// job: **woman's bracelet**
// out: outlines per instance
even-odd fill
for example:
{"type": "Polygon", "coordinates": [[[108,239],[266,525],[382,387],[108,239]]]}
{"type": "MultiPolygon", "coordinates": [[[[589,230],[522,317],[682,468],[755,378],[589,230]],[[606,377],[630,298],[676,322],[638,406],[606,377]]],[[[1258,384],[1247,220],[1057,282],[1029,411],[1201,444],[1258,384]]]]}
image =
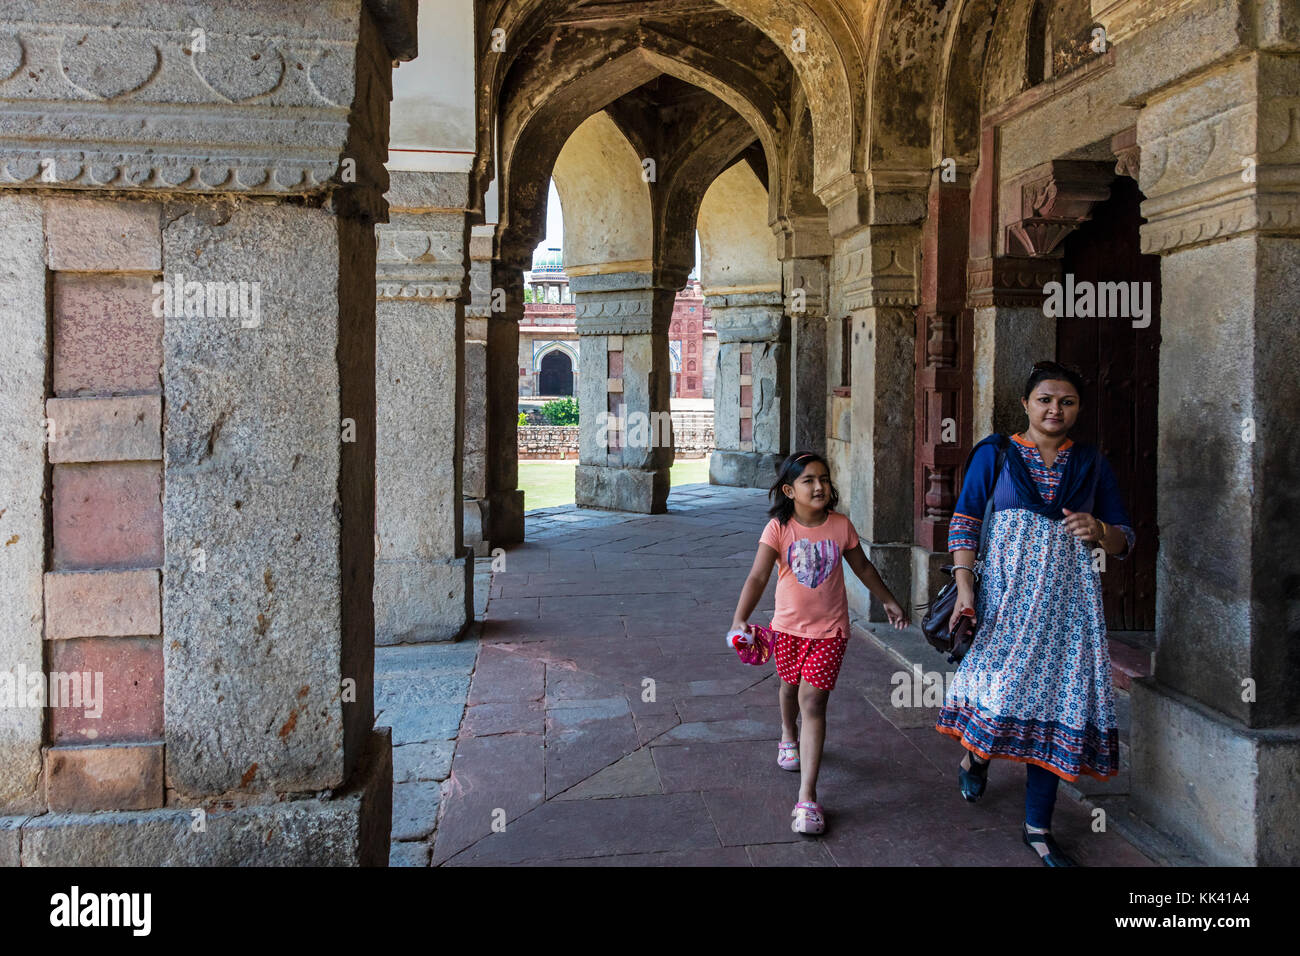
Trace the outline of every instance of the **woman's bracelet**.
{"type": "Polygon", "coordinates": [[[954,566],[954,574],[956,570],[966,570],[971,572],[974,577],[975,571],[974,567],[956,564],[954,566]]]}

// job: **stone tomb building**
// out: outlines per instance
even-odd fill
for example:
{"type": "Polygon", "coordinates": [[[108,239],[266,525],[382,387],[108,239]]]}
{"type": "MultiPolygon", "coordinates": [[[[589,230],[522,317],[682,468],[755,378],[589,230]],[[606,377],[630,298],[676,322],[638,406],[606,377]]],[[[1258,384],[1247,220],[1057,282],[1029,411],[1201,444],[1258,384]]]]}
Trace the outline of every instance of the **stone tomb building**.
{"type": "MultiPolygon", "coordinates": [[[[525,305],[520,330],[519,361],[519,396],[559,397],[576,395],[576,378],[581,356],[581,343],[576,324],[576,309],[559,248],[534,252],[531,269],[525,273],[525,305]]],[[[717,339],[698,279],[689,278],[685,286],[676,293],[669,329],[670,398],[711,399],[717,356],[717,339]]]]}
{"type": "MultiPolygon", "coordinates": [[[[670,313],[702,240],[701,284],[720,342],[713,482],[760,486],[792,447],[829,448],[846,507],[890,586],[922,602],[933,587],[966,451],[983,434],[1020,428],[1019,391],[1033,360],[1054,356],[1081,366],[1091,391],[1079,437],[1099,441],[1116,466],[1143,543],[1126,570],[1107,579],[1113,627],[1156,632],[1156,669],[1132,689],[1132,802],[1144,819],[1217,863],[1300,863],[1300,656],[1296,653],[1300,447],[1292,438],[1300,399],[1300,3],[1295,0],[375,0],[136,3],[14,0],[0,9],[0,609],[0,672],[103,671],[113,710],[96,730],[32,707],[0,707],[0,862],[384,863],[392,792],[389,739],[373,728],[373,645],[454,638],[472,618],[470,544],[510,547],[526,534],[514,443],[524,274],[543,232],[549,178],[565,202],[564,254],[583,357],[576,386],[584,408],[668,411],[670,313]],[[1046,316],[1050,283],[1136,283],[1152,292],[1148,314],[1046,316]]],[[[665,509],[673,448],[609,447],[584,427],[576,491],[579,504],[651,513],[665,509]]]]}

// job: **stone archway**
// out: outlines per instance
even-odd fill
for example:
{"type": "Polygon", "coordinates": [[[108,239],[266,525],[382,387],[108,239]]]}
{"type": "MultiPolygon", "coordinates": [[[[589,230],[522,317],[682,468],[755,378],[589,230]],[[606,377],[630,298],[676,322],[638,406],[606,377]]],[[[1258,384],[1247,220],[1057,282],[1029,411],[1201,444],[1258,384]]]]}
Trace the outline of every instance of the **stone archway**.
{"type": "Polygon", "coordinates": [[[574,392],[574,375],[573,362],[564,351],[556,349],[547,352],[541,357],[538,374],[538,394],[546,397],[563,396],[572,396],[574,392]]]}

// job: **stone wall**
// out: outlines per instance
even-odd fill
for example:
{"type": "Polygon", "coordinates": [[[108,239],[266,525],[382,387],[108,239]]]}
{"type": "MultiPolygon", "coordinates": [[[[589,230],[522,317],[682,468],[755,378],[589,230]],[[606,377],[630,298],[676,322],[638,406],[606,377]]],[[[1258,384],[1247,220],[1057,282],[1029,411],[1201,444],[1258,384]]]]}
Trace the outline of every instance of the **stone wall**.
{"type": "MultiPolygon", "coordinates": [[[[578,457],[580,428],[575,426],[526,425],[518,429],[518,445],[519,457],[526,460],[569,459],[578,457]]],[[[674,411],[672,415],[675,456],[677,460],[705,457],[715,449],[712,412],[691,410],[687,411],[674,411]]]]}
{"type": "Polygon", "coordinates": [[[553,459],[574,459],[578,458],[579,436],[579,427],[575,425],[571,426],[535,426],[530,425],[518,428],[518,441],[519,459],[524,460],[553,459]]]}

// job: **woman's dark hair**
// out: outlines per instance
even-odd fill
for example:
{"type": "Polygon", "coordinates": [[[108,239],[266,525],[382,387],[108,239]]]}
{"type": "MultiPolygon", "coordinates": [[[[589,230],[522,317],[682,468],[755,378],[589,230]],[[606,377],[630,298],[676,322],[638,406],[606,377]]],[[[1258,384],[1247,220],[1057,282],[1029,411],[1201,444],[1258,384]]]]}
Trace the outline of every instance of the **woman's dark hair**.
{"type": "Polygon", "coordinates": [[[1023,398],[1027,400],[1032,394],[1037,385],[1043,381],[1050,380],[1070,382],[1082,400],[1084,389],[1083,378],[1078,372],[1071,368],[1053,361],[1040,361],[1035,364],[1025,386],[1023,398]]]}
{"type": "MultiPolygon", "coordinates": [[[[794,514],[794,502],[783,493],[783,486],[787,484],[793,485],[811,463],[819,462],[826,467],[828,476],[831,469],[828,461],[823,457],[813,452],[802,451],[791,454],[778,469],[776,479],[769,491],[769,496],[773,502],[768,515],[777,519],[781,525],[785,525],[794,514]]],[[[827,511],[832,511],[837,508],[839,500],[838,494],[832,480],[827,511]]]]}

